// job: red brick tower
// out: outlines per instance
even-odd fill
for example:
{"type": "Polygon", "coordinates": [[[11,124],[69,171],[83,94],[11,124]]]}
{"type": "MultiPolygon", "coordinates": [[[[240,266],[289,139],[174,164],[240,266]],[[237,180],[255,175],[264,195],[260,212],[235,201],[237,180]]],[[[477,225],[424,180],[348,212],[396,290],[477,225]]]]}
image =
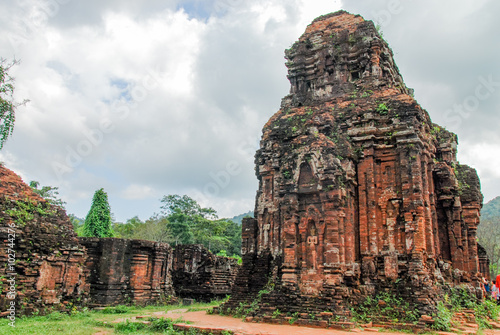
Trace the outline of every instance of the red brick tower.
{"type": "Polygon", "coordinates": [[[391,291],[410,300],[423,311],[432,309],[441,291],[437,284],[469,283],[472,290],[478,287],[479,266],[476,233],[482,201],[479,180],[475,171],[456,162],[457,136],[431,122],[428,113],[412,98],[412,90],[407,88],[393,59],[392,51],[377,31],[373,23],[358,16],[341,11],[317,18],[300,38],[286,53],[291,91],[283,100],[281,108],[264,126],[260,149],[256,155],[256,172],[259,182],[254,219],[247,219],[243,225],[243,244],[244,264],[236,283],[233,299],[225,306],[234,308],[241,302],[250,302],[263,287],[274,288],[262,301],[283,311],[333,311],[337,313],[348,313],[348,306],[380,290],[391,291]]]}

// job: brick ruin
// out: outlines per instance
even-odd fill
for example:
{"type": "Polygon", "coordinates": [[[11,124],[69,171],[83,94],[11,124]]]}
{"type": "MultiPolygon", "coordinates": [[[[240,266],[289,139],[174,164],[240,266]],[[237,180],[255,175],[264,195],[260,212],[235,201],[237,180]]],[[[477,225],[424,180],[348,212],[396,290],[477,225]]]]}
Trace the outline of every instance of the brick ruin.
{"type": "Polygon", "coordinates": [[[475,293],[480,294],[479,279],[486,270],[487,258],[482,255],[480,268],[476,235],[482,201],[479,180],[475,170],[457,162],[457,136],[431,121],[428,114],[413,98],[412,90],[407,88],[394,61],[392,51],[370,20],[341,11],[317,18],[294,45],[285,52],[291,91],[282,101],[281,109],[266,123],[255,159],[259,187],[256,198],[255,219],[244,219],[242,249],[243,265],[237,277],[232,297],[222,308],[233,309],[260,299],[256,316],[270,315],[272,311],[310,313],[332,312],[337,315],[349,316],[349,308],[380,291],[388,291],[409,301],[423,313],[431,313],[444,287],[465,284],[475,293]]]}
{"type": "Polygon", "coordinates": [[[213,299],[223,298],[231,293],[235,278],[239,267],[236,259],[221,257],[214,255],[201,245],[180,245],[175,248],[173,255],[173,266],[172,273],[173,285],[175,288],[176,296],[183,298],[193,298],[197,300],[209,301],[213,299]]]}
{"type": "Polygon", "coordinates": [[[91,304],[99,305],[114,305],[132,303],[143,305],[154,302],[167,302],[174,294],[171,272],[172,268],[172,249],[168,244],[149,241],[112,238],[79,238],[79,242],[86,248],[88,257],[85,266],[91,271],[89,276],[91,304]]]}
{"type": "Polygon", "coordinates": [[[485,248],[478,244],[478,256],[480,272],[486,279],[490,281],[491,280],[490,265],[490,261],[489,259],[485,248]]]}
{"type": "Polygon", "coordinates": [[[201,245],[180,245],[173,248],[169,244],[140,240],[130,240],[114,238],[79,238],[79,242],[87,249],[88,256],[85,267],[90,270],[90,275],[88,280],[90,284],[90,305],[102,306],[133,303],[139,305],[144,305],[154,303],[167,303],[175,298],[190,298],[199,301],[209,301],[213,299],[222,298],[230,294],[238,268],[237,260],[214,255],[201,245]]]}
{"type": "Polygon", "coordinates": [[[85,304],[89,296],[88,271],[84,265],[86,257],[85,248],[79,244],[72,226],[64,211],[56,207],[52,207],[48,203],[33,192],[30,187],[23,183],[20,177],[0,165],[0,243],[0,281],[0,317],[7,316],[11,301],[15,301],[16,315],[29,314],[56,306],[71,306],[71,304],[85,304]],[[11,282],[15,288],[11,290],[11,282]]]}
{"type": "Polygon", "coordinates": [[[201,245],[172,247],[167,244],[148,241],[111,238],[78,238],[65,211],[48,203],[36,194],[12,171],[0,165],[0,263],[0,317],[8,316],[11,302],[15,302],[16,316],[33,314],[37,312],[44,313],[53,309],[62,310],[86,306],[103,306],[133,303],[139,305],[168,302],[175,296],[192,298],[199,300],[223,297],[230,293],[238,267],[235,259],[215,256],[201,245]]]}

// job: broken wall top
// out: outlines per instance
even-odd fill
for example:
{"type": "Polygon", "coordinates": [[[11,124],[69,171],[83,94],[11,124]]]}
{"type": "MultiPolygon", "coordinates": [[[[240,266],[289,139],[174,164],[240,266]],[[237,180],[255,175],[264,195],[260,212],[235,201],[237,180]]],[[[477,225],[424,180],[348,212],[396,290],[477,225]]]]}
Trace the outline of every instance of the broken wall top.
{"type": "MultiPolygon", "coordinates": [[[[58,245],[77,246],[78,244],[72,224],[66,214],[65,210],[57,206],[52,205],[33,191],[19,176],[12,171],[0,165],[0,204],[3,210],[3,215],[7,223],[14,223],[15,227],[23,231],[27,234],[32,235],[32,239],[43,238],[50,236],[58,236],[55,241],[58,245]]],[[[49,249],[53,247],[46,243],[39,245],[45,249],[49,249]]]]}
{"type": "MultiPolygon", "coordinates": [[[[9,248],[15,251],[15,262],[11,263],[11,254],[7,254],[7,248],[0,249],[0,261],[8,266],[0,268],[0,277],[10,277],[12,272],[16,274],[16,286],[17,292],[23,292],[15,298],[20,314],[43,313],[45,309],[53,307],[60,308],[62,302],[77,302],[84,303],[88,297],[87,271],[84,266],[86,257],[85,248],[79,244],[71,222],[62,208],[52,205],[38,195],[13,172],[0,165],[0,240],[8,242],[9,248]]],[[[5,281],[0,286],[0,306],[4,311],[11,301],[4,296],[7,290],[5,281]]]]}
{"type": "Polygon", "coordinates": [[[0,166],[0,195],[1,195],[15,201],[19,200],[23,201],[29,199],[36,202],[45,202],[45,200],[38,195],[26,184],[22,180],[17,174],[1,165],[0,166]]]}

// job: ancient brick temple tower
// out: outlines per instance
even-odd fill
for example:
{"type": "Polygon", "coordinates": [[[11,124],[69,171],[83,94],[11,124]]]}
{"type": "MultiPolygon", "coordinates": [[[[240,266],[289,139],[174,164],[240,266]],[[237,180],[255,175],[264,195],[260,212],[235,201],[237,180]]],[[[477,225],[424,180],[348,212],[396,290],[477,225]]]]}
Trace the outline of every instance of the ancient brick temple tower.
{"type": "Polygon", "coordinates": [[[456,159],[457,136],[432,123],[427,112],[420,107],[405,84],[394,61],[391,49],[378,33],[373,23],[358,16],[341,11],[317,18],[300,38],[286,53],[291,91],[283,100],[281,108],[264,126],[261,144],[256,156],[256,172],[259,182],[254,219],[246,219],[243,224],[243,266],[238,275],[232,298],[224,307],[229,308],[253,301],[261,290],[260,306],[273,306],[283,312],[296,311],[348,313],[349,306],[380,290],[390,290],[409,299],[423,311],[431,311],[444,286],[466,283],[473,289],[478,287],[480,273],[476,233],[482,201],[479,179],[474,169],[459,164],[456,159]]]}

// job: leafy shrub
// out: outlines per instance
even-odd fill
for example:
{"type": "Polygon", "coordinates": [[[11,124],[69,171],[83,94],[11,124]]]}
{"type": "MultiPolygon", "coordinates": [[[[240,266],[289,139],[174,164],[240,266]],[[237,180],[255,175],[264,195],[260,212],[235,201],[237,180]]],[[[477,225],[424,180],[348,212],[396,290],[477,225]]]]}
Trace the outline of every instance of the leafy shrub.
{"type": "Polygon", "coordinates": [[[488,321],[488,319],[496,321],[500,312],[500,306],[496,304],[493,300],[485,299],[481,304],[477,304],[474,309],[474,313],[476,321],[481,328],[492,328],[488,321]]]}
{"type": "Polygon", "coordinates": [[[158,319],[153,318],[149,320],[152,322],[150,323],[148,328],[149,328],[154,331],[173,331],[173,322],[169,319],[164,318],[158,319]]]}
{"type": "Polygon", "coordinates": [[[437,313],[434,317],[434,321],[435,321],[431,328],[435,330],[448,331],[450,330],[451,326],[451,321],[453,314],[453,312],[449,309],[446,306],[442,301],[439,301],[437,307],[437,313]]]}
{"type": "Polygon", "coordinates": [[[475,296],[471,295],[468,289],[464,287],[454,287],[451,291],[449,295],[449,301],[455,311],[461,308],[474,309],[477,303],[477,299],[475,296]]]}

